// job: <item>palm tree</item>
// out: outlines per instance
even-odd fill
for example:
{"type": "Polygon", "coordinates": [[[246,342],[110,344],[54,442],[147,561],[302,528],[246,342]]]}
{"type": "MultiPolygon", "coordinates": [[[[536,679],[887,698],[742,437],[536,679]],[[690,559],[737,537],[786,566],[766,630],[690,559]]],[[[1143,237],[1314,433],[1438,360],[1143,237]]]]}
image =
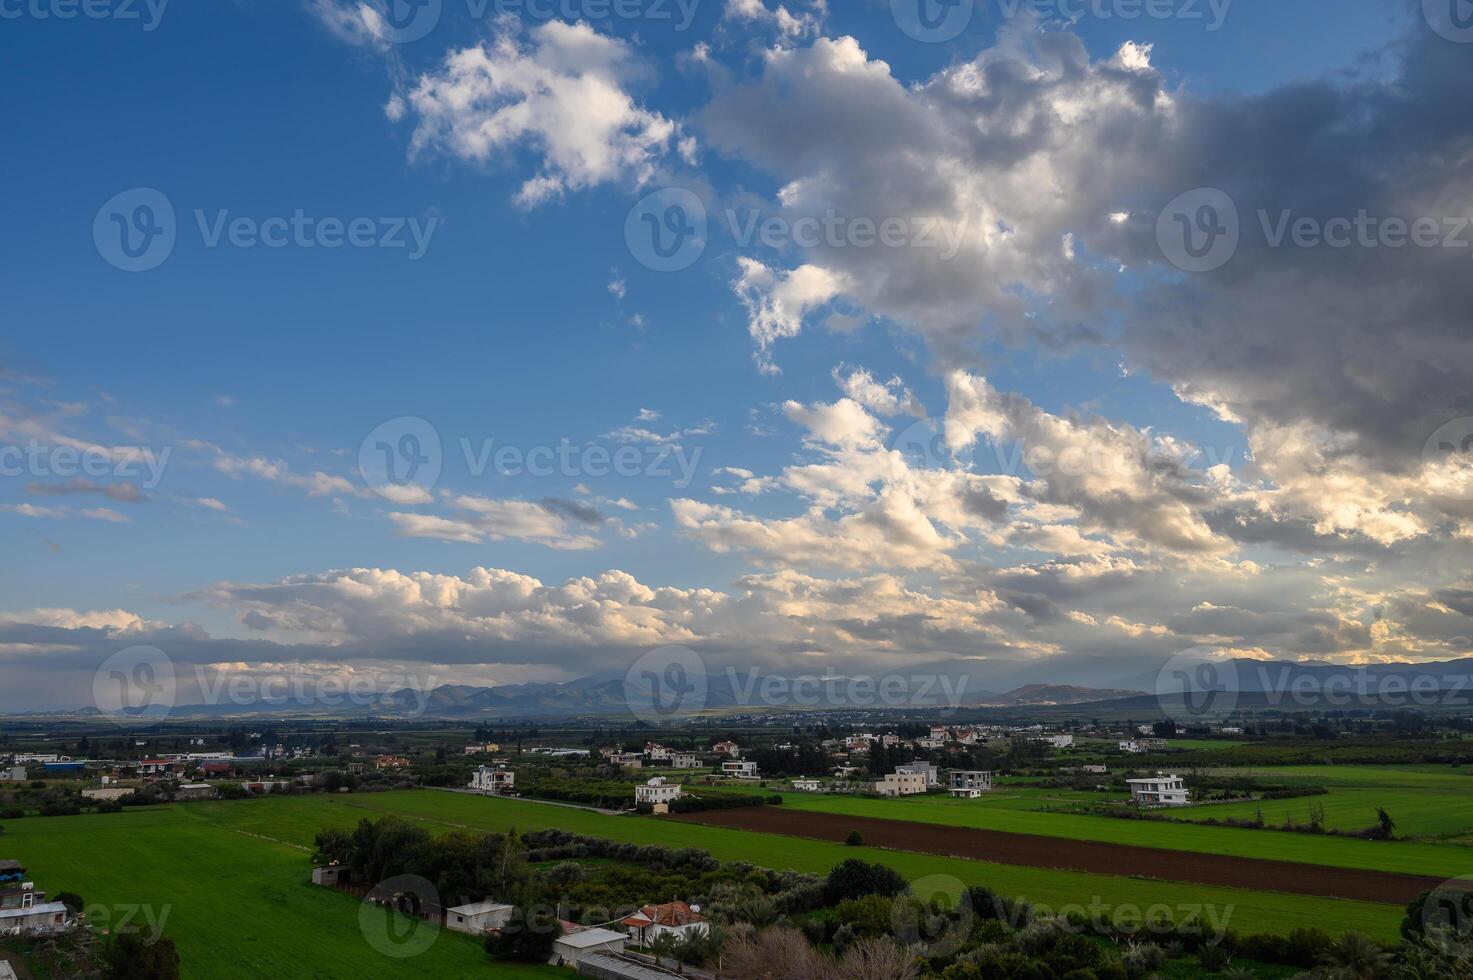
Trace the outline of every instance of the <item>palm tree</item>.
{"type": "Polygon", "coordinates": [[[1362,933],[1347,932],[1329,946],[1323,955],[1322,961],[1330,976],[1342,980],[1375,980],[1388,975],[1392,961],[1392,955],[1362,933]]]}

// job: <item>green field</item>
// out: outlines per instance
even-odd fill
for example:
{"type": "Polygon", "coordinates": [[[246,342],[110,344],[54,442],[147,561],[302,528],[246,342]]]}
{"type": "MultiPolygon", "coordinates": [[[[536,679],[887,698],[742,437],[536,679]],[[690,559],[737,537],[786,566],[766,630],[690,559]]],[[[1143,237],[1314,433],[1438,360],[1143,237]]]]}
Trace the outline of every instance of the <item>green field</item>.
{"type": "Polygon", "coordinates": [[[1261,807],[1266,824],[1282,824],[1288,816],[1305,824],[1312,807],[1324,807],[1327,828],[1354,831],[1375,825],[1377,807],[1384,807],[1396,822],[1396,836],[1432,841],[1473,841],[1473,777],[1464,770],[1447,767],[1302,766],[1265,769],[1224,771],[1252,774],[1273,782],[1326,787],[1327,795],[1248,803],[1214,804],[1182,814],[1188,819],[1215,818],[1253,819],[1261,807]]]}
{"type": "MultiPolygon", "coordinates": [[[[892,865],[912,880],[933,877],[989,887],[1055,909],[1071,904],[1179,908],[1210,906],[1213,915],[1241,932],[1286,932],[1300,926],[1358,930],[1389,940],[1395,938],[1401,907],[1019,867],[834,844],[647,818],[621,817],[536,803],[423,790],[373,794],[292,797],[203,803],[63,818],[31,818],[6,824],[2,850],[30,867],[41,888],[79,891],[94,910],[93,920],[118,919],[120,906],[146,906],[156,918],[167,910],[164,931],[177,941],[189,979],[257,975],[314,977],[405,977],[480,974],[501,977],[563,976],[544,967],[519,970],[492,964],[472,939],[443,932],[426,953],[402,961],[377,952],[359,929],[359,904],[349,896],[307,884],[311,840],[322,827],[350,827],[363,818],[396,815],[421,823],[433,832],[553,828],[627,841],[701,847],[720,858],[823,874],[843,858],[858,856],[892,865]]],[[[1040,821],[1042,815],[993,806],[988,811],[1040,821]]]]}
{"type": "MultiPolygon", "coordinates": [[[[323,978],[380,977],[440,977],[493,972],[486,954],[473,938],[444,931],[423,954],[402,960],[378,953],[359,929],[360,902],[350,896],[308,884],[310,864],[300,836],[279,842],[250,835],[191,807],[177,806],[112,814],[57,818],[31,818],[6,824],[0,851],[27,864],[39,887],[53,893],[66,889],[83,895],[92,925],[119,928],[155,923],[178,944],[185,978],[284,977],[323,978]]],[[[559,970],[541,968],[496,968],[496,977],[550,978],[565,975],[559,970]]]]}
{"type": "MultiPolygon", "coordinates": [[[[960,800],[937,794],[896,799],[829,794],[783,792],[784,806],[799,809],[1216,854],[1445,877],[1473,873],[1473,848],[1449,840],[1377,842],[1335,837],[1119,818],[1067,812],[1079,805],[1120,795],[1019,786],[1003,786],[978,800],[960,800]]],[[[1359,767],[1303,767],[1256,771],[1274,781],[1337,779],[1329,794],[1259,803],[1209,804],[1171,812],[1173,819],[1188,820],[1234,816],[1249,818],[1261,804],[1270,823],[1274,806],[1303,820],[1311,806],[1324,805],[1332,828],[1338,813],[1348,828],[1373,825],[1376,805],[1385,805],[1398,823],[1398,834],[1411,834],[1424,827],[1440,826],[1451,833],[1473,831],[1473,778],[1426,766],[1427,772],[1410,773],[1359,767]]]]}

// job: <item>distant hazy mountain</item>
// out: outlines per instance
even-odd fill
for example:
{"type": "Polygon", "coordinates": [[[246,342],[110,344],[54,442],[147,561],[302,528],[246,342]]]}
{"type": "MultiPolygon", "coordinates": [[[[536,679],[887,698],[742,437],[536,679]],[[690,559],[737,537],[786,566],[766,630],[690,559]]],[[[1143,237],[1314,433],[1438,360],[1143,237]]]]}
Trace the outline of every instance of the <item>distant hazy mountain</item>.
{"type": "MultiPolygon", "coordinates": [[[[711,710],[861,708],[1044,708],[1094,704],[1116,711],[1159,712],[1158,689],[1170,697],[1181,689],[1158,685],[1164,662],[1152,657],[1108,658],[1082,654],[1021,661],[957,659],[898,669],[891,675],[865,673],[779,676],[750,669],[715,669],[708,674],[704,705],[711,710]],[[883,683],[892,683],[899,678],[898,697],[883,697],[883,683]]],[[[1473,707],[1473,658],[1425,664],[1392,663],[1350,667],[1319,662],[1233,660],[1216,663],[1209,677],[1218,689],[1236,694],[1221,703],[1253,708],[1346,707],[1473,707]]],[[[629,714],[630,700],[649,702],[649,691],[627,691],[623,672],[606,672],[563,683],[541,683],[487,687],[444,685],[425,692],[409,689],[392,692],[366,704],[363,699],[176,706],[170,717],[286,716],[357,717],[361,716],[522,719],[629,714]]],[[[62,712],[31,711],[26,714],[96,716],[95,707],[62,712]]]]}

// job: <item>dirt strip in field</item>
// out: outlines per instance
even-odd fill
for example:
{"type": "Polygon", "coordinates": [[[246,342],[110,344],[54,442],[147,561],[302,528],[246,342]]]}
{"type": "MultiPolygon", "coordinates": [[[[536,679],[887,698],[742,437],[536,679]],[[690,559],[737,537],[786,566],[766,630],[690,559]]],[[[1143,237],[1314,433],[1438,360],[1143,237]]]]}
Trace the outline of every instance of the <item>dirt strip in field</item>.
{"type": "Polygon", "coordinates": [[[869,846],[1005,864],[1112,875],[1384,903],[1403,904],[1444,883],[1437,878],[1189,852],[904,821],[785,809],[779,805],[685,814],[672,819],[765,833],[840,842],[857,829],[869,846]]]}

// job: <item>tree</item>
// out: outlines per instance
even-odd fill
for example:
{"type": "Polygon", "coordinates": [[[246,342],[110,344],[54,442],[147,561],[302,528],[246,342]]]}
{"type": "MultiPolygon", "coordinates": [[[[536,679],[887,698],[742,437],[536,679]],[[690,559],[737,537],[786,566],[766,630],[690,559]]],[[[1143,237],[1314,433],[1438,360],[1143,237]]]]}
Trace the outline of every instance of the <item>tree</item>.
{"type": "Polygon", "coordinates": [[[1322,957],[1322,964],[1330,969],[1332,976],[1346,980],[1376,980],[1387,975],[1392,961],[1391,954],[1363,934],[1356,932],[1347,932],[1328,946],[1322,957]]]}
{"type": "Polygon", "coordinates": [[[844,843],[849,846],[861,846],[863,843],[863,838],[859,831],[853,829],[847,836],[844,843]]]}
{"type": "Polygon", "coordinates": [[[1396,827],[1396,823],[1385,809],[1378,807],[1377,811],[1378,819],[1378,829],[1380,838],[1386,840],[1390,840],[1396,827]]]}
{"type": "Polygon", "coordinates": [[[562,934],[555,912],[547,906],[528,907],[520,905],[514,909],[505,925],[486,939],[485,949],[494,959],[531,963],[545,963],[551,957],[554,943],[562,934]]]}
{"type": "Polygon", "coordinates": [[[892,897],[904,891],[907,886],[905,880],[894,870],[884,865],[868,863],[858,859],[847,859],[832,869],[825,881],[824,896],[828,904],[836,904],[844,899],[859,898],[869,895],[876,894],[892,897]]]}
{"type": "Polygon", "coordinates": [[[55,895],[52,900],[60,902],[66,906],[70,912],[74,915],[80,914],[85,906],[85,901],[79,894],[68,891],[63,891],[55,895]]]}
{"type": "Polygon", "coordinates": [[[151,943],[138,933],[127,932],[117,935],[104,954],[105,976],[110,980],[179,980],[180,959],[172,939],[161,936],[151,943]]]}

